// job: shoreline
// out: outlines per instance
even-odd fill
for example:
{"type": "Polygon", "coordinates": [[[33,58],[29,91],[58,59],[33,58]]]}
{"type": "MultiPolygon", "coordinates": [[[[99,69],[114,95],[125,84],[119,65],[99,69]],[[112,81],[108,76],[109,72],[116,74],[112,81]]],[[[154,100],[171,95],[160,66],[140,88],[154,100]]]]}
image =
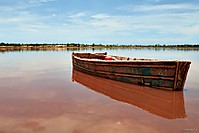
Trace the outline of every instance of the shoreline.
{"type": "Polygon", "coordinates": [[[93,49],[93,50],[98,49],[142,49],[161,50],[185,50],[183,51],[194,50],[199,51],[199,46],[198,44],[194,45],[184,44],[186,45],[110,45],[94,44],[90,45],[86,44],[73,44],[75,43],[67,44],[22,44],[4,43],[0,43],[0,52],[17,51],[47,51],[51,50],[56,51],[63,51],[70,50],[68,51],[74,50],[93,49]]]}

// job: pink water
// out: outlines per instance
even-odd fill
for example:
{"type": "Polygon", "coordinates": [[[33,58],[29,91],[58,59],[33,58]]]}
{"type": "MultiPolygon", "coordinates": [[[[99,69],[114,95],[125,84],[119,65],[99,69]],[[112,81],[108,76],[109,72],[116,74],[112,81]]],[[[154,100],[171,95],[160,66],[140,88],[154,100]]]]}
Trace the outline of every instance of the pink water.
{"type": "MultiPolygon", "coordinates": [[[[41,133],[122,133],[136,133],[140,132],[145,133],[158,133],[199,132],[199,87],[198,78],[199,80],[199,52],[195,51],[165,51],[143,50],[108,50],[108,53],[134,57],[146,57],[166,59],[171,59],[175,56],[175,59],[182,59],[191,60],[192,62],[185,87],[185,89],[182,94],[183,105],[179,111],[184,110],[183,117],[168,118],[163,115],[158,115],[148,108],[142,108],[138,106],[113,97],[112,94],[108,95],[94,90],[100,90],[96,84],[96,88],[92,89],[82,84],[77,81],[73,81],[72,74],[73,73],[71,61],[71,51],[40,51],[14,52],[0,53],[0,133],[30,133],[34,132],[41,133]]],[[[161,106],[166,106],[163,102],[161,106]]],[[[143,101],[149,100],[143,98],[143,101]]],[[[97,81],[92,81],[93,83],[97,81]]]]}

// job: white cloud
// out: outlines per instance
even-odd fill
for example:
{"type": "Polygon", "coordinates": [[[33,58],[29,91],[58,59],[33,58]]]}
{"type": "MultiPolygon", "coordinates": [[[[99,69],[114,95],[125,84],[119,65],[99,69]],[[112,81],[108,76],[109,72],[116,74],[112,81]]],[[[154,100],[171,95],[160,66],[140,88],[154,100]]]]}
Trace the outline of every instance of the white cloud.
{"type": "Polygon", "coordinates": [[[150,0],[148,1],[156,2],[160,2],[162,0],[150,0]]]}
{"type": "Polygon", "coordinates": [[[198,19],[199,13],[199,5],[189,4],[169,4],[165,5],[136,5],[138,6],[130,5],[124,6],[119,8],[121,11],[121,9],[129,12],[138,12],[128,16],[120,16],[116,18],[120,18],[125,25],[126,23],[126,27],[129,27],[129,31],[133,31],[137,33],[140,31],[145,31],[149,33],[151,33],[147,35],[154,34],[155,36],[155,32],[159,33],[160,36],[164,34],[166,38],[170,33],[170,36],[174,35],[175,36],[177,35],[182,37],[182,36],[186,38],[185,36],[194,36],[198,34],[199,32],[198,28],[199,22],[199,17],[198,19]]]}
{"type": "Polygon", "coordinates": [[[16,11],[21,11],[26,9],[27,7],[28,9],[28,5],[22,4],[18,4],[20,5],[14,5],[6,6],[0,5],[0,12],[12,12],[12,13],[16,11]]]}
{"type": "Polygon", "coordinates": [[[135,7],[135,11],[156,11],[171,10],[199,10],[199,7],[195,5],[189,4],[169,4],[167,5],[157,5],[153,6],[155,5],[151,6],[138,6],[136,9],[135,7]]]}
{"type": "Polygon", "coordinates": [[[52,2],[57,0],[40,0],[40,2],[45,2],[43,3],[48,2],[52,2]]]}
{"type": "Polygon", "coordinates": [[[199,5],[192,4],[186,3],[182,4],[167,4],[151,5],[128,5],[119,7],[118,9],[130,12],[153,12],[151,11],[158,13],[160,13],[160,11],[173,11],[171,10],[178,11],[184,11],[186,12],[187,10],[192,11],[196,11],[194,10],[198,11],[199,9],[199,5]]]}
{"type": "Polygon", "coordinates": [[[35,4],[42,3],[53,2],[57,0],[29,0],[28,2],[31,4],[35,4]]]}
{"type": "Polygon", "coordinates": [[[49,2],[53,2],[57,0],[30,0],[28,1],[17,1],[11,5],[0,5],[0,12],[10,12],[14,13],[12,12],[23,11],[29,11],[31,7],[35,7],[40,6],[45,3],[49,2]]]}
{"type": "Polygon", "coordinates": [[[110,16],[106,14],[97,14],[90,16],[95,19],[105,19],[110,18],[110,16]]]}
{"type": "Polygon", "coordinates": [[[73,19],[79,18],[87,16],[87,13],[85,12],[77,12],[79,13],[70,14],[69,17],[73,19]]]}

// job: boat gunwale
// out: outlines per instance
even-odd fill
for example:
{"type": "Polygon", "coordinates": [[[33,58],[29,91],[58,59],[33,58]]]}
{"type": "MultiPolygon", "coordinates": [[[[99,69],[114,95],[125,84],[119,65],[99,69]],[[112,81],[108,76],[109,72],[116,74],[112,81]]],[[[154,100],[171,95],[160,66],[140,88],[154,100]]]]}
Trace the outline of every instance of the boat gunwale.
{"type": "MultiPolygon", "coordinates": [[[[98,59],[92,58],[94,59],[90,58],[92,59],[80,57],[75,55],[72,56],[75,58],[83,61],[94,62],[104,62],[102,63],[106,62],[110,62],[110,63],[112,62],[117,63],[121,62],[122,63],[131,63],[129,62],[135,63],[140,62],[145,63],[143,62],[149,63],[149,62],[153,63],[151,62],[158,63],[163,63],[174,62],[172,63],[181,62],[186,62],[191,63],[191,61],[189,60],[163,60],[155,59],[139,58],[135,58],[135,61],[134,58],[129,58],[132,60],[106,60],[98,59]]],[[[112,57],[114,57],[113,55],[112,57]]]]}

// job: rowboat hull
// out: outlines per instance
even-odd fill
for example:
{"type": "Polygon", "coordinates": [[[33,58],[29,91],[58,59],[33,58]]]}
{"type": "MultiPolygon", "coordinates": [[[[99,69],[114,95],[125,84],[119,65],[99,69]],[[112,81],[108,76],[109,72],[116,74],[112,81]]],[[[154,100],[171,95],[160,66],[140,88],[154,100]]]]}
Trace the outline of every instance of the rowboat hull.
{"type": "Polygon", "coordinates": [[[143,110],[155,115],[163,118],[170,119],[185,118],[186,114],[184,104],[184,96],[183,91],[168,91],[157,89],[151,89],[150,87],[131,84],[126,83],[112,80],[99,77],[84,73],[77,70],[73,69],[73,73],[72,78],[73,81],[85,86],[89,89],[90,89],[96,92],[104,95],[114,100],[121,102],[126,103],[130,105],[135,106],[143,110]]]}
{"type": "Polygon", "coordinates": [[[95,54],[87,53],[74,53],[72,54],[73,64],[73,68],[80,71],[93,75],[101,77],[110,79],[129,83],[142,85],[149,86],[154,88],[170,90],[183,90],[185,82],[190,65],[191,62],[187,61],[171,61],[143,59],[129,58],[116,56],[112,56],[118,60],[104,60],[104,57],[106,57],[106,53],[99,53],[95,54]]]}

